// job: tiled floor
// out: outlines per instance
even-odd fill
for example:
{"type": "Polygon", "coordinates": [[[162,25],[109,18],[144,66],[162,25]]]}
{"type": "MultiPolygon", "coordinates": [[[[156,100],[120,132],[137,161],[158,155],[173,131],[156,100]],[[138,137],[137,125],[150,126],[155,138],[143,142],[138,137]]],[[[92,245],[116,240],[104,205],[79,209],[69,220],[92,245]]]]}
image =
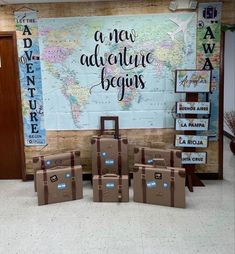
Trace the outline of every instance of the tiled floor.
{"type": "MultiPolygon", "coordinates": [[[[229,150],[228,139],[225,139],[224,150],[224,181],[204,181],[206,188],[195,188],[194,194],[187,191],[187,209],[180,209],[142,204],[132,202],[119,204],[115,203],[93,203],[90,182],[84,182],[84,199],[76,201],[38,207],[37,201],[32,182],[10,181],[0,181],[0,253],[15,254],[74,254],[98,254],[137,254],[141,253],[148,254],[185,254],[197,253],[204,254],[234,254],[234,230],[235,170],[235,158],[229,150]]],[[[132,198],[132,189],[130,193],[132,198]]]]}

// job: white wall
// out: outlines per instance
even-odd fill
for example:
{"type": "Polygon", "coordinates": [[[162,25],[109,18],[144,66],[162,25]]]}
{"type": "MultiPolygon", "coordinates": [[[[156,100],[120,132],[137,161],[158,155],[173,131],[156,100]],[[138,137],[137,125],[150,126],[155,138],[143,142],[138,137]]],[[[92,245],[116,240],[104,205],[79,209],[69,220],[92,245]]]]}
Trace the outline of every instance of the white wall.
{"type": "MultiPolygon", "coordinates": [[[[224,65],[224,112],[235,110],[235,32],[226,31],[225,36],[225,46],[224,65]]],[[[230,134],[232,135],[231,131],[224,124],[224,130],[230,134]]]]}

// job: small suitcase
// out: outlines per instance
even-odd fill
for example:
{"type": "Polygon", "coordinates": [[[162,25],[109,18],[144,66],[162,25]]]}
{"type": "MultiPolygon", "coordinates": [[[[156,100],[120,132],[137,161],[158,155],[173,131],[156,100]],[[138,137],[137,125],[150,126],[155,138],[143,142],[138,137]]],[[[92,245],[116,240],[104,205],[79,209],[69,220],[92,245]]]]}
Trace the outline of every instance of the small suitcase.
{"type": "Polygon", "coordinates": [[[114,116],[110,116],[108,117],[101,117],[101,135],[92,137],[91,141],[92,149],[92,174],[95,175],[109,174],[128,175],[127,153],[127,149],[128,143],[127,138],[119,136],[119,130],[118,117],[114,116]],[[113,136],[109,135],[105,135],[105,121],[115,121],[115,132],[113,136]]]}
{"type": "Polygon", "coordinates": [[[37,190],[36,184],[37,180],[37,177],[36,172],[39,170],[50,169],[55,168],[58,166],[63,166],[65,167],[75,165],[80,165],[81,163],[80,155],[80,151],[73,151],[69,152],[61,153],[49,155],[45,155],[33,157],[33,161],[34,181],[34,185],[35,193],[37,190]]]}
{"type": "Polygon", "coordinates": [[[159,166],[155,166],[139,164],[135,164],[133,171],[133,183],[134,197],[134,201],[137,202],[152,204],[175,207],[181,208],[185,208],[185,168],[164,167],[160,163],[159,166]]]}
{"type": "Polygon", "coordinates": [[[156,158],[162,158],[165,160],[166,166],[173,167],[181,167],[181,150],[173,149],[160,149],[156,148],[140,147],[135,147],[134,150],[134,163],[146,164],[151,165],[153,164],[153,159],[156,158]]]}
{"type": "Polygon", "coordinates": [[[38,205],[42,205],[55,203],[73,200],[80,199],[83,197],[83,192],[82,171],[82,167],[79,165],[72,167],[57,167],[52,170],[38,170],[36,174],[37,176],[37,185],[38,205]]]}
{"type": "Polygon", "coordinates": [[[104,175],[97,175],[93,176],[93,201],[96,202],[128,202],[129,200],[129,184],[128,176],[126,175],[119,176],[114,174],[108,174],[104,175]]]}

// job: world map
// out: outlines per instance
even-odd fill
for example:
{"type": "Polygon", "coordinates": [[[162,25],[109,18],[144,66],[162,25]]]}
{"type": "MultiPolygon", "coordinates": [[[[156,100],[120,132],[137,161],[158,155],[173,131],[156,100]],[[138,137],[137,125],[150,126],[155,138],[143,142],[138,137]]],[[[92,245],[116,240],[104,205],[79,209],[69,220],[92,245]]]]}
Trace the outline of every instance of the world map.
{"type": "Polygon", "coordinates": [[[45,120],[45,126],[47,130],[67,130],[98,129],[100,116],[107,115],[115,115],[119,116],[121,128],[174,128],[174,122],[172,114],[176,101],[184,99],[183,95],[175,93],[175,69],[195,69],[196,55],[196,13],[181,13],[179,14],[165,14],[121,16],[73,17],[52,19],[48,18],[39,20],[39,39],[42,75],[43,97],[45,120]]]}

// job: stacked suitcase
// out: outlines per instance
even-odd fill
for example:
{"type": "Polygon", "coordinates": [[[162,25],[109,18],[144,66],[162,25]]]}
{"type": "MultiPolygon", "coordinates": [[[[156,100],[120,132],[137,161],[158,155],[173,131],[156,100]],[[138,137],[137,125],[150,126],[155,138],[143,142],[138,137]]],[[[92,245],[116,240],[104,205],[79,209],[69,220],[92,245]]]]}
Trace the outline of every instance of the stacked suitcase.
{"type": "Polygon", "coordinates": [[[127,138],[119,136],[119,126],[118,117],[114,116],[110,116],[108,117],[101,117],[100,122],[101,127],[100,131],[100,135],[92,137],[91,141],[92,149],[92,164],[93,186],[93,202],[129,202],[129,182],[128,177],[127,154],[127,147],[128,143],[127,138]],[[107,131],[104,124],[108,121],[113,121],[115,125],[114,133],[107,135],[107,131]]]}
{"type": "Polygon", "coordinates": [[[181,167],[181,151],[173,149],[165,149],[167,150],[150,148],[139,147],[134,149],[134,160],[133,179],[134,201],[137,202],[182,208],[186,207],[185,206],[185,169],[181,167]]]}
{"type": "Polygon", "coordinates": [[[82,179],[82,168],[80,164],[80,151],[70,151],[72,152],[62,153],[58,154],[33,157],[34,181],[34,187],[37,192],[38,198],[38,204],[41,205],[54,203],[73,200],[80,199],[83,197],[82,179]]]}

